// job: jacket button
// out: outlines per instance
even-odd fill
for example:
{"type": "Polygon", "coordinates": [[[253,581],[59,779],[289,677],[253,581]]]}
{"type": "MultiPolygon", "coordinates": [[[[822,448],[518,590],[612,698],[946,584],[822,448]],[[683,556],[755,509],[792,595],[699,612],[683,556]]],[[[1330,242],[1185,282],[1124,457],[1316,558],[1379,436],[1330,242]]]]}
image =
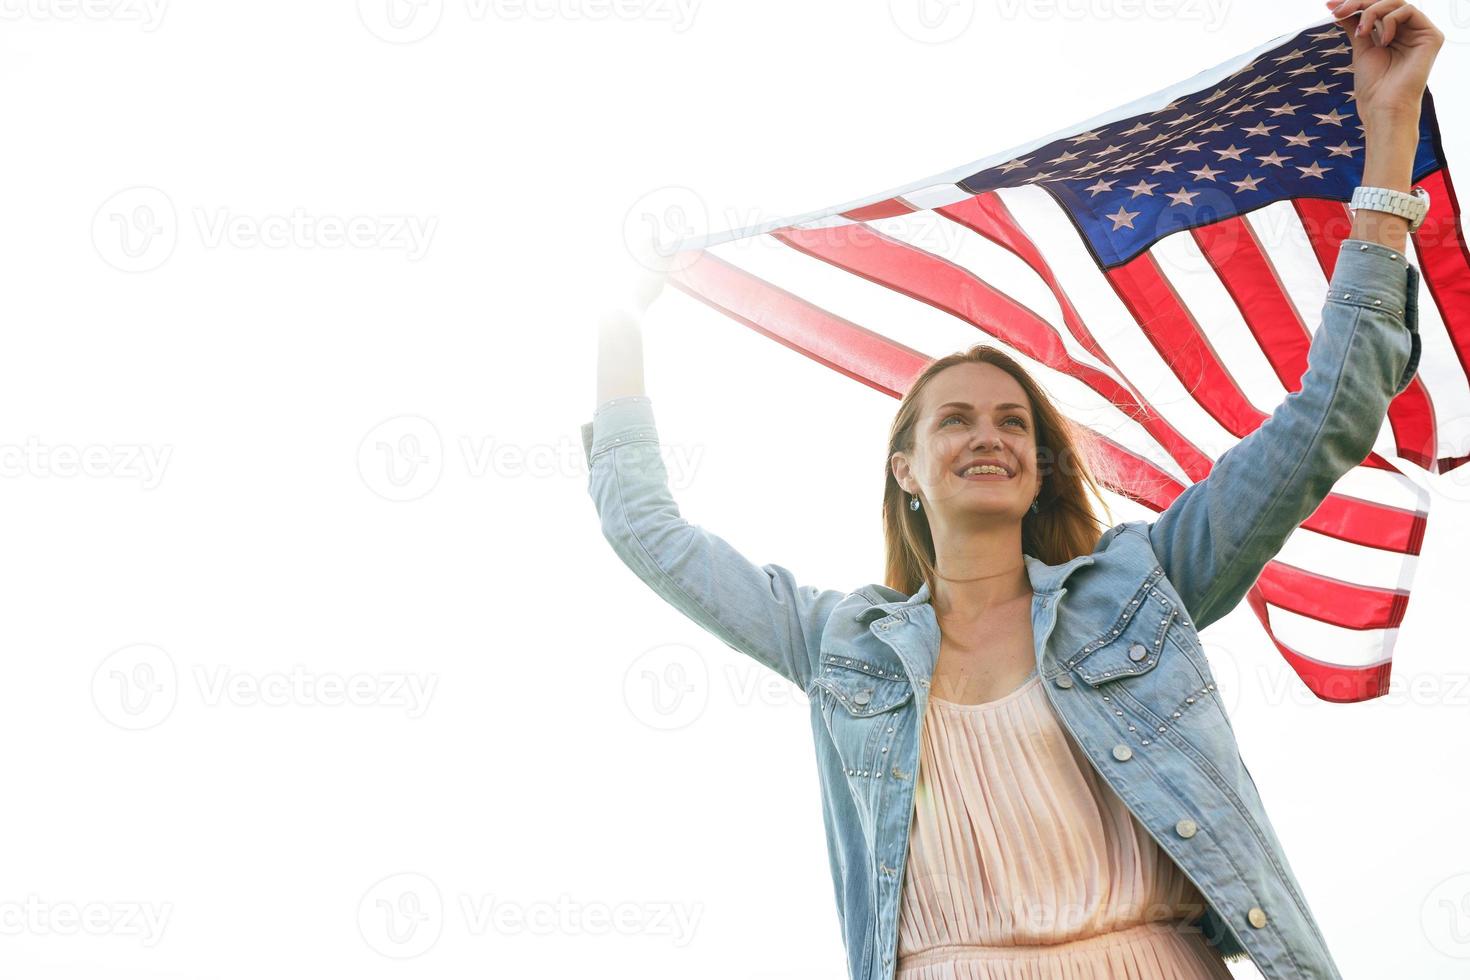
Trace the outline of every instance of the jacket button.
{"type": "Polygon", "coordinates": [[[1140,643],[1134,643],[1129,649],[1129,655],[1130,659],[1136,662],[1144,659],[1147,655],[1147,648],[1140,643]]]}
{"type": "Polygon", "coordinates": [[[853,697],[853,702],[858,705],[867,705],[871,699],[872,691],[867,689],[857,692],[853,697]]]}
{"type": "Polygon", "coordinates": [[[1197,832],[1197,826],[1193,820],[1186,818],[1178,821],[1175,826],[1176,832],[1183,838],[1191,838],[1197,832]]]}
{"type": "Polygon", "coordinates": [[[1261,908],[1257,907],[1253,907],[1248,911],[1247,916],[1249,923],[1255,928],[1261,928],[1265,926],[1267,922],[1267,916],[1261,908]]]}
{"type": "Polygon", "coordinates": [[[1054,682],[1058,688],[1069,689],[1073,687],[1073,680],[1070,675],[1065,673],[1057,676],[1054,682]]]}
{"type": "Polygon", "coordinates": [[[1131,758],[1132,754],[1131,748],[1124,744],[1114,745],[1112,752],[1115,759],[1119,761],[1126,761],[1131,758]]]}

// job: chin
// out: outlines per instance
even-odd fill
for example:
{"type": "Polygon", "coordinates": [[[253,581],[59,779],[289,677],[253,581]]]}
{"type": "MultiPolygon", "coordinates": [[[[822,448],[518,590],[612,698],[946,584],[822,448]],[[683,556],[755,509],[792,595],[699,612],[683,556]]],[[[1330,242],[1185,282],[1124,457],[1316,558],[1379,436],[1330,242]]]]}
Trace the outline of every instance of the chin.
{"type": "Polygon", "coordinates": [[[1026,510],[1004,502],[998,502],[993,506],[972,506],[963,508],[961,512],[967,516],[981,517],[993,520],[1002,519],[1019,523],[1024,518],[1026,510]]]}

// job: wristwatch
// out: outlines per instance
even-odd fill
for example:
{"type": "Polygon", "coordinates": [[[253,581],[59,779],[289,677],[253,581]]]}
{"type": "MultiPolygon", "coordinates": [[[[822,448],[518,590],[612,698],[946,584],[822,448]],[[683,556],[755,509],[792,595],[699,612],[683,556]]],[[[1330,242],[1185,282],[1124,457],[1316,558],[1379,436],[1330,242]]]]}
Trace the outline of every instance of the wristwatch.
{"type": "Polygon", "coordinates": [[[1429,193],[1422,187],[1415,187],[1411,193],[1379,187],[1359,186],[1354,191],[1348,206],[1355,211],[1361,209],[1381,211],[1397,215],[1409,221],[1409,232],[1417,231],[1429,209],[1429,193]]]}

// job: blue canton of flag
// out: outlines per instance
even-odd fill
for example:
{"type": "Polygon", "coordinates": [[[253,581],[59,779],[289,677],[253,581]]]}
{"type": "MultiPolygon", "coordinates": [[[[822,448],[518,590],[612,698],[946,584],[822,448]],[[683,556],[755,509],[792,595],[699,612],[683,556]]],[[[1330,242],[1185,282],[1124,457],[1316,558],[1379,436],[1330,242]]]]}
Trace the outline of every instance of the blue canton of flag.
{"type": "MultiPolygon", "coordinates": [[[[1104,268],[1127,262],[1172,232],[1224,220],[1290,198],[1319,198],[1346,202],[1361,181],[1364,152],[1363,126],[1354,107],[1350,43],[1341,28],[1329,27],[1302,33],[1249,61],[1216,87],[1174,100],[1168,105],[1047,144],[1033,152],[956,181],[970,193],[1031,184],[1048,191],[1065,209],[1104,268]]],[[[1426,97],[1413,175],[1417,180],[1442,166],[1432,103],[1426,97]]]]}

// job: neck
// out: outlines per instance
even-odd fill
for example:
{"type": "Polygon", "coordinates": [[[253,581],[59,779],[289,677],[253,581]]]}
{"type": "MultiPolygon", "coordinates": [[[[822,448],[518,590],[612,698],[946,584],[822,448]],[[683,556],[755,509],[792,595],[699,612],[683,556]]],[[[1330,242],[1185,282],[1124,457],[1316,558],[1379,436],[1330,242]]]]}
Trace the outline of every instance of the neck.
{"type": "Polygon", "coordinates": [[[975,620],[1008,603],[1030,597],[1033,593],[1021,546],[1021,527],[1019,522],[1007,522],[972,528],[962,533],[935,533],[937,579],[930,599],[939,620],[960,623],[975,620]]]}

